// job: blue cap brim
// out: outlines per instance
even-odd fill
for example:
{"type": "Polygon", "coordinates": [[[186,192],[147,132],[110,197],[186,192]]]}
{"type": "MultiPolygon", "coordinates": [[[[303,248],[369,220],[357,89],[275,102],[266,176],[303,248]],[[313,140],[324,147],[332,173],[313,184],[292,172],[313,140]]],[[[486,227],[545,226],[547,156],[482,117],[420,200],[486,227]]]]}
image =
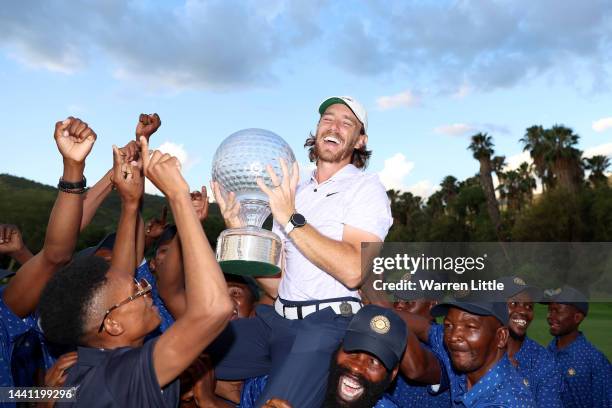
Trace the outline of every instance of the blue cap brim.
{"type": "Polygon", "coordinates": [[[508,316],[501,316],[491,310],[485,303],[452,301],[439,304],[433,307],[430,312],[433,317],[446,316],[450,308],[454,307],[479,316],[493,316],[505,326],[508,324],[508,316]]]}
{"type": "Polygon", "coordinates": [[[343,350],[347,352],[358,351],[365,351],[377,357],[384,365],[389,370],[393,370],[400,360],[401,356],[398,357],[380,338],[376,338],[362,332],[358,331],[347,330],[342,345],[343,350]]]}

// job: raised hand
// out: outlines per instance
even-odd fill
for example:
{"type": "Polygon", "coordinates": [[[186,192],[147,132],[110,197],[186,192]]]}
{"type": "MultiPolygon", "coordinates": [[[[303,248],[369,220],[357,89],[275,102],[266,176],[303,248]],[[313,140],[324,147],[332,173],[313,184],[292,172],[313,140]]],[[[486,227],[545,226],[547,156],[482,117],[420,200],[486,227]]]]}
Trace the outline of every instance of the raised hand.
{"type": "Polygon", "coordinates": [[[240,204],[236,199],[235,192],[230,192],[226,197],[221,190],[219,183],[215,181],[211,181],[211,185],[213,189],[214,198],[218,205],[227,227],[230,228],[239,228],[244,226],[244,222],[240,219],[240,204]]]}
{"type": "Polygon", "coordinates": [[[154,218],[148,221],[145,228],[145,235],[147,239],[155,240],[160,237],[164,230],[168,226],[167,219],[168,207],[164,205],[162,209],[161,218],[154,218]]]}
{"type": "Polygon", "coordinates": [[[261,190],[268,196],[269,202],[273,217],[282,227],[288,223],[291,216],[295,211],[295,195],[299,178],[299,170],[297,162],[293,163],[291,176],[289,172],[285,159],[279,158],[279,161],[282,173],[282,183],[271,166],[267,165],[266,169],[270,177],[274,187],[269,188],[260,177],[256,181],[261,190]]]}
{"type": "Polygon", "coordinates": [[[182,175],[180,169],[180,163],[178,159],[168,154],[164,154],[157,150],[153,151],[149,156],[148,140],[143,136],[140,137],[141,149],[141,155],[143,162],[144,174],[166,197],[171,198],[177,197],[183,194],[189,194],[189,187],[182,175]]]}
{"type": "Polygon", "coordinates": [[[83,163],[85,159],[90,152],[97,138],[96,133],[84,122],[78,118],[70,117],[63,121],[56,123],[55,128],[54,137],[59,150],[65,160],[76,163],[83,163]]]}
{"type": "Polygon", "coordinates": [[[140,137],[143,136],[149,141],[150,136],[157,131],[161,124],[160,117],[155,113],[153,114],[140,114],[139,121],[136,128],[136,140],[139,140],[140,137]]]}
{"type": "Polygon", "coordinates": [[[17,252],[23,250],[25,246],[23,242],[22,236],[20,231],[15,225],[7,224],[0,224],[0,254],[9,254],[17,252]]]}
{"type": "Polygon", "coordinates": [[[71,352],[61,355],[50,369],[45,373],[44,382],[45,387],[62,387],[65,383],[67,376],[66,370],[76,364],[77,360],[77,352],[71,352]]]}
{"type": "Polygon", "coordinates": [[[134,141],[131,141],[123,147],[119,149],[119,150],[125,158],[128,163],[134,161],[138,161],[140,157],[140,142],[132,140],[134,141]]]}
{"type": "Polygon", "coordinates": [[[191,198],[192,204],[200,221],[202,222],[206,219],[208,215],[209,205],[207,194],[207,190],[205,186],[201,186],[201,192],[195,191],[191,193],[191,198]]]}
{"type": "Polygon", "coordinates": [[[142,175],[142,164],[141,160],[134,161],[128,161],[126,154],[121,152],[117,146],[113,146],[113,182],[121,197],[122,201],[132,203],[139,203],[144,191],[144,179],[142,175]]]}

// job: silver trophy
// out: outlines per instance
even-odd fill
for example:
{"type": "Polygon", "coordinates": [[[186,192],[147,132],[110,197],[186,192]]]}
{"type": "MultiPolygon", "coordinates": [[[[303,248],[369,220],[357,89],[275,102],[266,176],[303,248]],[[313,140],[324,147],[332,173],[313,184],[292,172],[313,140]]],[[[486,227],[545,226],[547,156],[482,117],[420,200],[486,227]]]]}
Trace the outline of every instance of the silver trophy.
{"type": "Polygon", "coordinates": [[[219,183],[223,193],[234,192],[240,205],[240,217],[245,227],[224,230],[217,239],[216,256],[224,272],[242,275],[264,276],[280,273],[281,239],[275,234],[261,227],[271,212],[267,195],[261,191],[256,182],[256,178],[262,178],[268,187],[274,187],[265,167],[270,163],[279,179],[283,178],[278,158],[283,158],[286,162],[290,172],[295,158],[290,146],[278,135],[267,130],[253,128],[242,130],[232,134],[223,141],[215,153],[212,166],[212,179],[219,183]]]}

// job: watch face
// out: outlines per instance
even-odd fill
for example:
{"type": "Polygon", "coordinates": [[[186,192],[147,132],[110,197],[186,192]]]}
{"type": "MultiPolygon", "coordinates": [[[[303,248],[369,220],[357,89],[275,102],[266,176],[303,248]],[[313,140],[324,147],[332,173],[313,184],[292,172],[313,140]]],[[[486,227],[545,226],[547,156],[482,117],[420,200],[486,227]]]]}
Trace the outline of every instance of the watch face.
{"type": "Polygon", "coordinates": [[[294,213],[291,218],[291,220],[292,224],[296,227],[300,227],[305,225],[306,221],[304,216],[303,215],[298,213],[294,213]]]}

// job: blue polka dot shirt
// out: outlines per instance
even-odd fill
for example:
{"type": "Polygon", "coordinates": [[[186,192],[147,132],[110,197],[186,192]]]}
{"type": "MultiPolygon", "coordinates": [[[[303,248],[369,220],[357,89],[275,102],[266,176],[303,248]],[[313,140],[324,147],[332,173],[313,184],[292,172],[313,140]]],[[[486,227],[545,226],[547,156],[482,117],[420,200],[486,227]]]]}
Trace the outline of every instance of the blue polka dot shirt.
{"type": "MultiPolygon", "coordinates": [[[[447,390],[437,393],[431,392],[430,386],[417,383],[404,378],[401,374],[398,374],[396,382],[391,388],[388,393],[391,400],[401,407],[420,407],[420,406],[436,408],[447,408],[451,407],[450,392],[447,390]]],[[[426,350],[431,350],[427,344],[420,343],[426,350]]],[[[431,323],[436,325],[438,323],[431,323]]]]}
{"type": "Polygon", "coordinates": [[[553,355],[545,348],[528,337],[526,337],[519,351],[515,353],[514,358],[518,363],[518,370],[524,383],[530,390],[535,400],[536,404],[539,408],[563,408],[560,395],[561,383],[561,378],[558,374],[556,369],[553,355]]]}
{"type": "Polygon", "coordinates": [[[429,343],[432,350],[441,363],[443,372],[441,384],[441,389],[450,388],[452,407],[471,408],[498,407],[511,408],[535,408],[536,404],[530,392],[518,372],[512,365],[506,355],[477,382],[471,389],[467,390],[467,376],[454,370],[448,353],[443,342],[443,327],[439,325],[432,325],[429,334],[429,343]]]}
{"type": "Polygon", "coordinates": [[[612,366],[603,353],[598,350],[580,333],[574,342],[559,351],[556,344],[557,340],[553,339],[547,348],[554,356],[557,370],[562,379],[561,397],[565,408],[612,408],[612,366]]]}

